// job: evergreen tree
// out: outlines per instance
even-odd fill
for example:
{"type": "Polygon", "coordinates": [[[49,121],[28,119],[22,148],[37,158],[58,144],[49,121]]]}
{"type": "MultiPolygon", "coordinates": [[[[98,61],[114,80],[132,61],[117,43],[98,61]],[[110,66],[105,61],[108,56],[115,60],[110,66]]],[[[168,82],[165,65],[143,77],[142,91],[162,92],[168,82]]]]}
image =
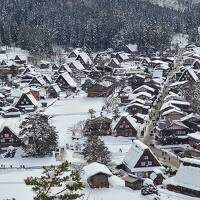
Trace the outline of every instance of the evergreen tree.
{"type": "Polygon", "coordinates": [[[20,127],[21,131],[20,132],[20,136],[21,136],[28,140],[27,144],[25,143],[24,149],[27,154],[27,155],[34,156],[44,156],[50,154],[57,146],[57,133],[55,127],[49,124],[48,117],[47,115],[36,113],[38,114],[33,114],[28,116],[21,124],[20,127]]]}
{"type": "Polygon", "coordinates": [[[158,191],[157,187],[156,187],[151,179],[146,179],[143,184],[141,191],[142,196],[143,195],[147,195],[154,194],[158,195],[158,191]]]}
{"type": "Polygon", "coordinates": [[[44,167],[43,175],[40,177],[29,177],[25,179],[25,181],[26,185],[31,186],[36,195],[33,200],[74,200],[79,198],[83,195],[80,192],[84,187],[79,174],[77,171],[70,171],[69,168],[68,163],[67,161],[57,166],[44,167]]]}
{"type": "Polygon", "coordinates": [[[86,141],[85,145],[86,145],[82,153],[84,157],[87,161],[89,163],[94,162],[98,162],[106,165],[110,163],[111,160],[110,159],[111,154],[107,147],[106,147],[104,143],[99,137],[95,135],[89,134],[86,141]]]}

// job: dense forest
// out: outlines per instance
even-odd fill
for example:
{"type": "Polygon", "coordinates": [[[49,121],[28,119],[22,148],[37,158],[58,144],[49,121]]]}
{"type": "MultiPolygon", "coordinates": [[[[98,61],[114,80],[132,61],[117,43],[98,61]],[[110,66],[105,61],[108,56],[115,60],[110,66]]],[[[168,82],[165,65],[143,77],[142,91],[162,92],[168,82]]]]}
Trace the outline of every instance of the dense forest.
{"type": "Polygon", "coordinates": [[[195,5],[195,7],[190,7],[183,12],[167,8],[162,8],[153,4],[139,0],[0,0],[0,6],[1,10],[0,15],[0,43],[4,45],[15,45],[31,51],[51,51],[53,45],[61,45],[65,48],[71,46],[84,46],[93,50],[102,50],[111,47],[118,48],[125,43],[137,43],[142,51],[152,50],[161,50],[167,48],[174,33],[184,33],[189,34],[191,41],[198,41],[198,28],[200,21],[200,5],[195,5]]]}

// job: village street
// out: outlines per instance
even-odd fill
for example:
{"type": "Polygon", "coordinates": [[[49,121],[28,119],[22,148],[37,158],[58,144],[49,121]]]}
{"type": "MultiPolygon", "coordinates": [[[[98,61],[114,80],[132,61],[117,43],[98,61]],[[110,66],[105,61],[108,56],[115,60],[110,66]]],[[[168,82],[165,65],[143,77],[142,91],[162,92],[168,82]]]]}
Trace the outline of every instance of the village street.
{"type": "Polygon", "coordinates": [[[143,142],[149,146],[154,153],[163,164],[176,169],[180,166],[180,162],[177,156],[168,153],[162,149],[156,147],[156,142],[155,138],[157,122],[159,118],[160,114],[160,109],[163,103],[165,98],[168,94],[169,87],[172,81],[173,75],[179,70],[178,63],[169,73],[167,78],[165,82],[164,83],[162,92],[161,92],[156,101],[156,103],[152,108],[150,116],[149,123],[147,124],[145,138],[144,136],[143,142]]]}

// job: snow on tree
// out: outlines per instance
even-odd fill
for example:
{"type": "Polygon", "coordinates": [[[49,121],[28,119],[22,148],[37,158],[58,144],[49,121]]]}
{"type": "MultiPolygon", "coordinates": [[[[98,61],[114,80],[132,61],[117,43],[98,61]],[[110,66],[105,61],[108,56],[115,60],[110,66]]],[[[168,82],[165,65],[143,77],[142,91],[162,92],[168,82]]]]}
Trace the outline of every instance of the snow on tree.
{"type": "Polygon", "coordinates": [[[20,128],[21,130],[19,134],[22,138],[23,137],[26,142],[25,143],[24,149],[28,156],[44,156],[52,153],[52,152],[57,146],[57,137],[58,139],[57,133],[55,127],[49,124],[48,116],[47,115],[36,113],[38,114],[33,114],[26,117],[24,121],[21,123],[20,128]]]}
{"type": "Polygon", "coordinates": [[[142,195],[144,195],[157,194],[158,196],[158,192],[157,187],[156,187],[151,179],[145,179],[145,180],[142,187],[141,192],[142,195]]]}
{"type": "Polygon", "coordinates": [[[200,114],[200,83],[198,82],[194,82],[192,81],[185,85],[180,88],[181,90],[182,95],[185,97],[188,102],[190,102],[192,109],[193,110],[197,113],[200,114]]]}
{"type": "Polygon", "coordinates": [[[71,171],[70,172],[68,163],[67,161],[57,166],[44,167],[43,175],[40,177],[29,177],[25,179],[25,181],[26,185],[31,186],[32,186],[32,189],[36,195],[33,200],[74,200],[79,198],[83,195],[80,192],[84,187],[79,174],[78,171],[71,171]]]}
{"type": "Polygon", "coordinates": [[[102,109],[108,112],[108,113],[113,111],[117,109],[119,104],[120,104],[120,100],[117,96],[113,95],[109,96],[109,97],[105,99],[103,108],[102,109]]]}
{"type": "Polygon", "coordinates": [[[94,135],[88,135],[87,139],[85,143],[85,148],[84,148],[82,153],[84,157],[88,163],[94,162],[98,162],[106,165],[110,163],[111,160],[110,159],[111,154],[107,147],[106,147],[104,143],[98,136],[94,135]]]}
{"type": "Polygon", "coordinates": [[[73,125],[74,126],[69,127],[68,129],[72,134],[72,138],[79,138],[83,136],[84,129],[86,121],[82,120],[84,121],[79,121],[78,123],[73,125]]]}

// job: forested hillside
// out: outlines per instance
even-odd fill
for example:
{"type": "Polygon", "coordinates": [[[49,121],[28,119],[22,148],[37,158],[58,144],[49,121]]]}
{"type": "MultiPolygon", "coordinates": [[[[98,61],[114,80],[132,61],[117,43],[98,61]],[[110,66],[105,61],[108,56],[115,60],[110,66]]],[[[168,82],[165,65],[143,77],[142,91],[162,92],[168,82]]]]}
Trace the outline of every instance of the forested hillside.
{"type": "Polygon", "coordinates": [[[139,48],[145,51],[150,50],[158,50],[166,48],[169,44],[173,34],[182,32],[190,35],[191,39],[197,39],[197,29],[200,20],[199,7],[197,4],[194,8],[189,8],[183,12],[167,8],[164,8],[139,0],[54,0],[0,0],[0,6],[1,10],[0,15],[0,33],[1,43],[5,45],[15,45],[33,51],[51,51],[51,47],[56,44],[61,45],[65,47],[70,46],[85,46],[94,50],[101,50],[110,47],[119,47],[121,44],[130,42],[139,44],[139,48]]]}

